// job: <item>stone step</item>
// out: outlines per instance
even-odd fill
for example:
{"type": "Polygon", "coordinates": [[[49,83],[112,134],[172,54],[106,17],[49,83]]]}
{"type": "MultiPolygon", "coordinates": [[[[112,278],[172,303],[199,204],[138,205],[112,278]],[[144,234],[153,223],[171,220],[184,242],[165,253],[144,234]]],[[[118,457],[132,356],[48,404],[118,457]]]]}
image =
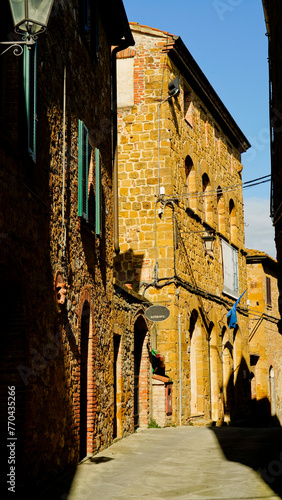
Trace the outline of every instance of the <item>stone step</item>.
{"type": "Polygon", "coordinates": [[[212,427],[214,424],[213,420],[200,418],[195,417],[194,419],[193,416],[190,420],[189,425],[191,425],[199,427],[212,427]]]}

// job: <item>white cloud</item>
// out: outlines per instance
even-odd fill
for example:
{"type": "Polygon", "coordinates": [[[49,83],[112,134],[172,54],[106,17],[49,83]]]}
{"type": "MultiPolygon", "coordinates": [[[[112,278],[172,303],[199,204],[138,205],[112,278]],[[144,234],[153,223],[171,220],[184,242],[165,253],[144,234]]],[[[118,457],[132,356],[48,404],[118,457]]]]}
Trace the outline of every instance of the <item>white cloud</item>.
{"type": "Polygon", "coordinates": [[[262,251],[274,258],[276,258],[276,251],[274,239],[274,230],[270,216],[270,203],[269,199],[255,197],[257,198],[249,198],[244,200],[245,226],[245,246],[248,248],[262,251]]]}

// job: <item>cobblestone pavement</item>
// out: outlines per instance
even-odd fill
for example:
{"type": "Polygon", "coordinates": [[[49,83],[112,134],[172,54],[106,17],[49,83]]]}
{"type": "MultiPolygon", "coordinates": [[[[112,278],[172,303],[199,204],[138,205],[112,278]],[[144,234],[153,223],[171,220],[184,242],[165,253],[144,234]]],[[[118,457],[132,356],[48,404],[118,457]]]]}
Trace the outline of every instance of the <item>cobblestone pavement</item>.
{"type": "Polygon", "coordinates": [[[40,500],[130,500],[140,499],[157,500],[163,499],[200,500],[206,499],[213,500],[236,500],[240,499],[253,500],[267,499],[272,500],[282,498],[282,429],[254,429],[223,427],[224,428],[181,427],[179,428],[145,429],[116,442],[112,446],[78,465],[75,471],[62,477],[47,490],[40,495],[40,500]]]}

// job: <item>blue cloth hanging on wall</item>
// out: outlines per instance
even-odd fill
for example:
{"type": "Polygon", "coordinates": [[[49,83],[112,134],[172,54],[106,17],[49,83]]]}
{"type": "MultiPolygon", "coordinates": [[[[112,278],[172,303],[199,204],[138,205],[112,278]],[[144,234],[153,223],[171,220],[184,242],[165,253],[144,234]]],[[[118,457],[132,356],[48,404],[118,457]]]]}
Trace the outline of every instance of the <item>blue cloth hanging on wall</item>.
{"type": "Polygon", "coordinates": [[[227,320],[230,316],[229,324],[229,328],[235,328],[235,327],[237,323],[237,316],[236,309],[237,305],[244,294],[247,290],[247,288],[237,300],[231,309],[227,314],[227,320]]]}

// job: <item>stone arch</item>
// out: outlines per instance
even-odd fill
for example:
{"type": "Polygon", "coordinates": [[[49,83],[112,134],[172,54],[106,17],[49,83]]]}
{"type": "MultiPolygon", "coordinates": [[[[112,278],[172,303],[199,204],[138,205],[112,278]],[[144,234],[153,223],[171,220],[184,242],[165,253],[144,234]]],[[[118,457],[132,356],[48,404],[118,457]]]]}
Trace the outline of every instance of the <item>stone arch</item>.
{"type": "Polygon", "coordinates": [[[114,363],[113,367],[114,383],[114,411],[113,434],[113,438],[119,437],[118,438],[122,437],[122,424],[123,426],[122,417],[122,361],[123,339],[121,333],[114,333],[114,363]]]}
{"type": "Polygon", "coordinates": [[[198,311],[194,309],[191,314],[189,327],[190,339],[190,408],[191,416],[195,416],[203,412],[204,407],[203,404],[203,389],[204,385],[203,372],[203,360],[202,337],[202,330],[200,324],[198,311]]]}
{"type": "Polygon", "coordinates": [[[231,415],[233,407],[234,395],[234,390],[233,351],[233,344],[230,338],[230,331],[223,327],[222,332],[222,355],[223,377],[223,397],[224,417],[224,421],[229,424],[231,420],[231,415]]]}
{"type": "Polygon", "coordinates": [[[270,398],[269,396],[271,408],[271,416],[275,416],[276,414],[276,405],[275,386],[275,374],[273,366],[271,365],[269,369],[269,390],[270,398]]]}
{"type": "Polygon", "coordinates": [[[150,356],[149,355],[149,331],[147,322],[144,316],[143,311],[139,311],[135,316],[134,321],[134,357],[133,361],[134,369],[134,428],[143,427],[147,427],[149,420],[149,401],[150,397],[149,384],[150,356]]]}
{"type": "Polygon", "coordinates": [[[95,417],[95,391],[96,387],[94,375],[94,362],[96,342],[94,322],[94,316],[93,312],[91,294],[89,289],[86,286],[81,293],[79,305],[78,324],[78,338],[79,360],[79,393],[78,397],[79,401],[79,456],[80,460],[89,454],[93,453],[94,449],[94,437],[93,433],[95,417]]]}
{"type": "Polygon", "coordinates": [[[221,415],[220,401],[219,396],[220,396],[219,365],[219,352],[218,345],[217,332],[215,327],[213,323],[210,326],[210,380],[210,386],[211,392],[210,396],[211,412],[211,416],[212,420],[216,422],[220,419],[221,415]]]}

